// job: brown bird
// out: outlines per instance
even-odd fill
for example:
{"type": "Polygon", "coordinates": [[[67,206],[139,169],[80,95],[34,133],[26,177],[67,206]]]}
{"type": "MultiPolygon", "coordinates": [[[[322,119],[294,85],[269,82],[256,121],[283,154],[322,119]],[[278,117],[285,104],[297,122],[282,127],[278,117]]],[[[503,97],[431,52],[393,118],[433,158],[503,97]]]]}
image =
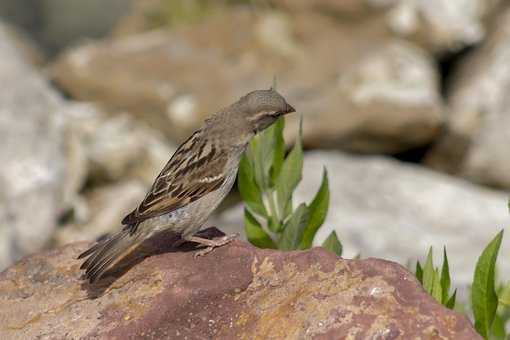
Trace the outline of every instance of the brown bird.
{"type": "Polygon", "coordinates": [[[202,127],[191,135],[176,151],[157,177],[149,191],[139,206],[122,220],[123,229],[109,237],[98,242],[77,258],[86,258],[81,267],[92,284],[145,240],[163,231],[171,231],[180,236],[180,242],[191,241],[207,247],[196,255],[204,255],[214,248],[230,242],[237,235],[230,235],[215,239],[205,239],[195,235],[200,229],[210,215],[229,192],[235,180],[241,156],[254,135],[270,126],[281,116],[295,111],[280,94],[272,89],[250,92],[236,102],[208,118],[202,127]]]}

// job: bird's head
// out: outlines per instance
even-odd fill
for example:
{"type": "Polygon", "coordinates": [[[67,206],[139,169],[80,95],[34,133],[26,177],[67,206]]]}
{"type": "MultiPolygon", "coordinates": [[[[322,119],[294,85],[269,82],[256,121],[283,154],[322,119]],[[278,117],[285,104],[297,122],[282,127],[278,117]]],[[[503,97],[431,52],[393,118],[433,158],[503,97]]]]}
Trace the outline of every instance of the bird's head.
{"type": "Polygon", "coordinates": [[[285,99],[277,92],[273,89],[267,90],[257,90],[249,93],[240,99],[238,103],[240,107],[240,111],[244,113],[247,122],[252,132],[255,134],[265,129],[275,122],[280,117],[289,113],[295,112],[295,109],[287,103],[285,99]]]}

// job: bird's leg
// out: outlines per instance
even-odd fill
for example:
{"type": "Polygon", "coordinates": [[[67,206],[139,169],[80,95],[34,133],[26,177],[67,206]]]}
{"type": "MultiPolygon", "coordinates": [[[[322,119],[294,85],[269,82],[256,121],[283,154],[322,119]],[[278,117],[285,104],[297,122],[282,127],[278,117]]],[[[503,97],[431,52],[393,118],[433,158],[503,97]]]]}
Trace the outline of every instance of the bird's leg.
{"type": "Polygon", "coordinates": [[[195,257],[197,257],[205,255],[212,251],[214,248],[219,247],[225,245],[229,243],[239,236],[239,234],[235,233],[234,234],[226,235],[218,238],[212,239],[208,239],[196,236],[191,236],[186,240],[193,242],[206,246],[206,248],[199,251],[195,253],[195,257]]]}

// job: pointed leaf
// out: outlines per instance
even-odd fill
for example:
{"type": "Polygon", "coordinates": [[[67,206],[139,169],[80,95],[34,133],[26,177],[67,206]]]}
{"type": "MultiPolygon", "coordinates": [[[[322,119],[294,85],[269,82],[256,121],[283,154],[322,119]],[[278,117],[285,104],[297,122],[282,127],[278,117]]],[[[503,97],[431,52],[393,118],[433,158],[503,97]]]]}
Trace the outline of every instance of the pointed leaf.
{"type": "Polygon", "coordinates": [[[494,279],[496,262],[503,235],[503,229],[488,245],[484,250],[478,260],[475,270],[471,293],[471,300],[473,312],[475,320],[475,328],[484,338],[488,339],[498,304],[498,300],[495,289],[494,279]]]}
{"type": "Polygon", "coordinates": [[[285,224],[281,238],[279,242],[279,249],[286,250],[293,250],[298,249],[302,239],[304,230],[308,222],[309,213],[308,208],[303,202],[294,212],[285,224]]]}
{"type": "Polygon", "coordinates": [[[451,282],[451,278],[450,277],[448,260],[446,251],[446,247],[444,247],[443,252],[443,262],[441,272],[441,279],[442,297],[440,302],[444,304],[446,303],[448,299],[451,282]]]}
{"type": "Polygon", "coordinates": [[[433,252],[432,247],[430,247],[428,253],[424,269],[423,270],[423,285],[426,291],[430,294],[432,294],[433,287],[434,283],[434,279],[435,273],[433,265],[433,252]]]}
{"type": "Polygon", "coordinates": [[[419,282],[423,285],[423,270],[421,265],[419,261],[417,261],[416,265],[416,269],[415,274],[419,282]]]}
{"type": "Polygon", "coordinates": [[[271,178],[273,183],[276,183],[277,179],[279,175],[284,161],[285,153],[285,145],[283,135],[284,125],[284,117],[280,117],[274,124],[273,132],[274,136],[274,147],[273,162],[271,170],[271,178]]]}
{"type": "Polygon", "coordinates": [[[247,153],[252,162],[254,176],[257,184],[261,190],[269,189],[269,171],[271,167],[273,159],[273,152],[274,136],[272,127],[270,127],[263,131],[253,138],[247,153]]]}
{"type": "Polygon", "coordinates": [[[254,213],[267,217],[268,215],[266,210],[262,199],[262,195],[254,177],[252,166],[246,155],[243,155],[240,162],[238,174],[238,188],[240,193],[243,200],[246,204],[254,213]]]}
{"type": "Polygon", "coordinates": [[[499,299],[499,303],[503,304],[505,306],[510,307],[510,283],[507,283],[501,290],[498,294],[499,299]]]}
{"type": "Polygon", "coordinates": [[[432,291],[431,294],[435,299],[437,301],[440,303],[442,303],[442,296],[443,296],[440,278],[440,274],[437,268],[434,271],[434,275],[432,291]]]}
{"type": "Polygon", "coordinates": [[[292,204],[291,199],[293,192],[301,180],[303,163],[303,152],[301,142],[301,135],[300,135],[291,151],[284,161],[279,175],[277,179],[275,187],[276,187],[278,208],[280,212],[284,213],[283,220],[288,216],[289,209],[289,205],[292,204]]]}
{"type": "Polygon", "coordinates": [[[508,340],[508,338],[506,332],[505,323],[501,316],[497,314],[496,314],[491,328],[490,337],[491,340],[508,340]]]}
{"type": "Polygon", "coordinates": [[[334,252],[337,256],[341,256],[343,248],[341,243],[339,240],[335,231],[332,231],[326,240],[323,242],[322,247],[330,251],[334,252]]]}
{"type": "Polygon", "coordinates": [[[456,296],[457,290],[455,289],[453,294],[452,294],[445,304],[446,307],[453,310],[455,308],[456,296]]]}
{"type": "Polygon", "coordinates": [[[246,208],[244,212],[245,230],[248,241],[257,247],[262,248],[271,248],[275,250],[276,246],[270,236],[264,231],[262,227],[256,219],[250,213],[246,208]]]}
{"type": "Polygon", "coordinates": [[[321,185],[312,202],[309,207],[310,215],[309,222],[305,230],[303,238],[301,245],[301,249],[307,249],[311,247],[313,242],[314,237],[318,230],[324,222],[328,211],[329,205],[329,187],[328,180],[327,171],[324,167],[321,185]]]}

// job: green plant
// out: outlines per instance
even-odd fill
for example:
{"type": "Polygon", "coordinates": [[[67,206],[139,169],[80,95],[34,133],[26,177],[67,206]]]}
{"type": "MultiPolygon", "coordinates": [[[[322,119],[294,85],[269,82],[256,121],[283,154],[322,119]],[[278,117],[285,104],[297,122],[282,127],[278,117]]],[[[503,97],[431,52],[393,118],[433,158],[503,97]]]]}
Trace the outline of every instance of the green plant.
{"type": "MultiPolygon", "coordinates": [[[[246,234],[249,241],[257,247],[287,250],[300,249],[307,249],[311,247],[315,235],[323,223],[327,214],[329,205],[329,193],[327,172],[324,168],[321,186],[310,204],[301,203],[294,209],[293,202],[293,193],[302,178],[303,156],[301,126],[298,139],[289,153],[285,157],[285,145],[283,137],[284,119],[280,118],[275,124],[254,138],[245,154],[241,159],[238,178],[238,187],[245,205],[244,217],[246,234]]],[[[321,246],[341,256],[342,246],[334,230],[321,246]]]]}
{"type": "Polygon", "coordinates": [[[480,334],[486,339],[490,338],[492,328],[497,314],[498,304],[498,296],[496,291],[495,278],[495,270],[497,258],[503,235],[503,229],[487,246],[479,257],[475,270],[471,291],[471,302],[475,323],[475,327],[480,334]]]}
{"type": "MultiPolygon", "coordinates": [[[[486,339],[502,340],[506,340],[510,339],[510,334],[507,333],[506,326],[510,319],[510,283],[496,285],[496,262],[503,235],[503,229],[486,247],[478,259],[471,287],[471,308],[473,315],[476,331],[486,339]]],[[[416,265],[416,276],[427,292],[439,302],[452,310],[455,307],[456,289],[450,297],[449,293],[451,282],[448,260],[445,247],[443,253],[443,262],[441,271],[434,266],[432,249],[430,247],[424,267],[418,261],[416,265]]]]}
{"type": "Polygon", "coordinates": [[[441,269],[434,267],[433,260],[433,250],[430,246],[424,268],[417,260],[416,269],[416,276],[427,292],[437,300],[438,302],[451,309],[455,308],[456,294],[456,289],[451,296],[450,294],[451,279],[450,276],[446,247],[443,250],[443,261],[441,269]]]}

